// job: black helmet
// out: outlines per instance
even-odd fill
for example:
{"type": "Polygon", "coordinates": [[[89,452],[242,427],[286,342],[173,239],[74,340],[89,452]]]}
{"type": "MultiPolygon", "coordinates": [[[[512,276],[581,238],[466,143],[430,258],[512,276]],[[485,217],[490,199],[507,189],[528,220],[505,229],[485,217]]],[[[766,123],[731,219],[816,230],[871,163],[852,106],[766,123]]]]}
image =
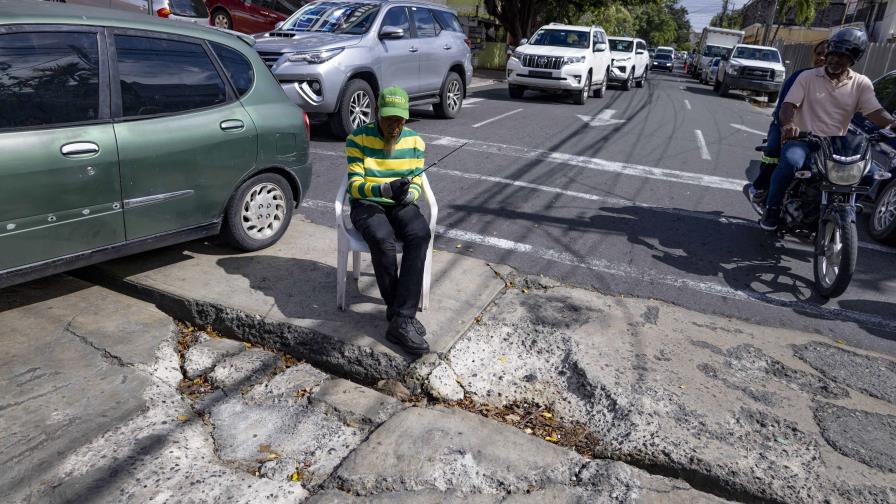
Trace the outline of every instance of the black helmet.
{"type": "Polygon", "coordinates": [[[840,30],[836,33],[828,40],[826,54],[835,53],[841,53],[849,56],[854,64],[859,60],[867,49],[869,44],[868,38],[866,34],[863,30],[852,27],[848,27],[840,30]]]}

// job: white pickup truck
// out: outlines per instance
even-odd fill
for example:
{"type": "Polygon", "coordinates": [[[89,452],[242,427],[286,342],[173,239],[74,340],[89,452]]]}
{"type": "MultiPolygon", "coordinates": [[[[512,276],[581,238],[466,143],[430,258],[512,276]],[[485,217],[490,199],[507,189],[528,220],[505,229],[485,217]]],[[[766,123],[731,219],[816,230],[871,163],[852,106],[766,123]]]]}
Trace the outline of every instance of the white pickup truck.
{"type": "Polygon", "coordinates": [[[767,94],[769,104],[777,101],[785,76],[785,68],[776,48],[741,44],[736,46],[728,58],[724,58],[719,67],[716,79],[713,84],[714,90],[722,96],[726,96],[730,90],[744,90],[767,94]]]}

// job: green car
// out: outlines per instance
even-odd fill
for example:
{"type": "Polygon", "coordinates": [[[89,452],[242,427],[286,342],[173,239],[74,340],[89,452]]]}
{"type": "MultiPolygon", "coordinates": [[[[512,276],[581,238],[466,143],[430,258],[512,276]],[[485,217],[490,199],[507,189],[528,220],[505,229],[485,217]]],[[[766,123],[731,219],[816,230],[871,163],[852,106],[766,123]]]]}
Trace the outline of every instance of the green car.
{"type": "Polygon", "coordinates": [[[0,0],[0,287],[142,251],[218,234],[239,249],[250,251],[270,246],[282,236],[309,186],[311,175],[307,115],[290,101],[254,49],[253,38],[204,26],[101,9],[29,0],[0,0]]]}

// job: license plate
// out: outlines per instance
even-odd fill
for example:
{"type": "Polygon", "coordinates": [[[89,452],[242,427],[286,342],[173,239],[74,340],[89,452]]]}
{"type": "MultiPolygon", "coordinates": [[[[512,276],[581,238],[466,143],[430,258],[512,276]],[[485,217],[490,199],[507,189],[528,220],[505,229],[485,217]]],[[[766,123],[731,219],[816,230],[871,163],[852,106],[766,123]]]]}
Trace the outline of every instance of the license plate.
{"type": "Polygon", "coordinates": [[[529,71],[529,75],[532,77],[549,78],[553,76],[552,72],[540,71],[529,71]]]}

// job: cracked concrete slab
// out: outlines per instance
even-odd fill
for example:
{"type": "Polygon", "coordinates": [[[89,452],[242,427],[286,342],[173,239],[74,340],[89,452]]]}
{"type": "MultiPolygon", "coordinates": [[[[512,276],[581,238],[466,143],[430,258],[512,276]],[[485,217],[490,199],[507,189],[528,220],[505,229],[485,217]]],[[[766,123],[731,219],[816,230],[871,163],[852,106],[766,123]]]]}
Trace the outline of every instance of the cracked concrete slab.
{"type": "Polygon", "coordinates": [[[329,490],[310,502],[576,502],[660,502],[641,498],[646,495],[667,496],[677,494],[682,502],[724,502],[717,498],[694,490],[685,483],[658,476],[612,461],[589,461],[574,452],[553,445],[508,426],[457,409],[413,407],[400,412],[371,434],[368,440],[347,458],[328,482],[329,490]],[[564,500],[553,500],[562,495],[564,500]]]}
{"type": "Polygon", "coordinates": [[[217,457],[207,427],[192,414],[188,403],[179,396],[176,388],[182,377],[176,346],[175,327],[171,319],[148,304],[62,275],[0,291],[0,332],[7,349],[0,357],[3,374],[0,390],[15,401],[6,403],[0,422],[6,441],[1,451],[0,500],[11,503],[128,502],[163,502],[175,500],[203,503],[225,502],[250,503],[262,496],[266,502],[300,502],[307,494],[300,484],[261,480],[223,465],[217,457]],[[80,338],[72,336],[70,328],[77,330],[80,338]]]}
{"type": "MultiPolygon", "coordinates": [[[[371,384],[386,378],[399,379],[413,359],[383,338],[386,328],[385,309],[379,297],[368,256],[364,255],[360,283],[349,282],[348,294],[349,312],[340,312],[335,305],[336,283],[336,234],[332,228],[315,225],[296,216],[291,227],[276,245],[258,252],[237,254],[223,246],[194,242],[102,264],[93,268],[93,276],[129,289],[162,307],[175,318],[192,322],[200,326],[210,325],[268,348],[282,350],[326,370],[371,384]]],[[[434,352],[446,352],[480,312],[503,289],[503,283],[485,263],[459,255],[437,252],[433,255],[431,307],[418,315],[428,329],[428,340],[434,352]]]]}
{"type": "Polygon", "coordinates": [[[273,370],[279,362],[279,356],[267,350],[253,348],[228,357],[215,366],[208,376],[211,383],[227,392],[249,387],[253,385],[273,370]]]}
{"type": "Polygon", "coordinates": [[[206,338],[206,340],[190,348],[186,353],[184,357],[183,367],[185,371],[185,375],[187,379],[193,379],[202,375],[209,373],[215,366],[226,358],[241,352],[245,349],[244,344],[238,341],[220,338],[206,338]]]}
{"type": "Polygon", "coordinates": [[[892,415],[896,409],[849,387],[845,379],[834,383],[795,357],[793,346],[821,341],[816,335],[757,326],[719,317],[704,315],[650,300],[609,297],[581,289],[556,287],[505,291],[446,356],[472,400],[500,405],[523,400],[550,407],[558,419],[583,423],[602,441],[597,453],[684,479],[694,486],[729,498],[791,502],[891,502],[896,494],[896,479],[833,449],[823,437],[814,417],[815,401],[823,399],[858,410],[892,415]]]}

